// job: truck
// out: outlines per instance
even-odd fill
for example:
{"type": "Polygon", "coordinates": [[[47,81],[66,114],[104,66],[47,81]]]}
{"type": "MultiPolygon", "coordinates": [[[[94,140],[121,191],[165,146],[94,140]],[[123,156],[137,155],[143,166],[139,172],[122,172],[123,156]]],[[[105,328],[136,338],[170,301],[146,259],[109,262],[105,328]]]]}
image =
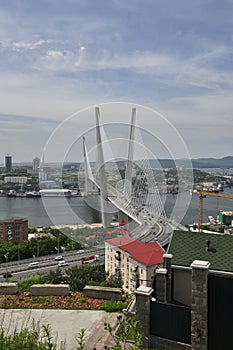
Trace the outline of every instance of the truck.
{"type": "Polygon", "coordinates": [[[90,255],[92,256],[83,257],[81,258],[81,262],[82,264],[96,262],[94,261],[99,261],[100,259],[99,260],[99,255],[90,255]]]}

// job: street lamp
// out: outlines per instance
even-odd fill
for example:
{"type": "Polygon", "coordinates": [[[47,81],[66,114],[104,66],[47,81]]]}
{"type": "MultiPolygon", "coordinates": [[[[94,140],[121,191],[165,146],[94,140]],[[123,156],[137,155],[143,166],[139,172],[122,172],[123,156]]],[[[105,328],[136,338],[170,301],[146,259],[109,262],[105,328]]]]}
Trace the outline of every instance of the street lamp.
{"type": "Polygon", "coordinates": [[[9,252],[8,251],[5,255],[4,253],[4,256],[6,260],[7,265],[6,266],[6,280],[8,283],[8,263],[9,257],[8,256],[9,252]]]}
{"type": "Polygon", "coordinates": [[[59,249],[60,251],[59,246],[59,238],[58,236],[57,243],[57,248],[55,245],[55,248],[57,252],[58,255],[59,253],[59,249]]]}
{"type": "Polygon", "coordinates": [[[37,241],[37,257],[39,257],[39,241],[37,241]]]}
{"type": "Polygon", "coordinates": [[[20,245],[18,243],[18,260],[20,260],[20,245]]]}

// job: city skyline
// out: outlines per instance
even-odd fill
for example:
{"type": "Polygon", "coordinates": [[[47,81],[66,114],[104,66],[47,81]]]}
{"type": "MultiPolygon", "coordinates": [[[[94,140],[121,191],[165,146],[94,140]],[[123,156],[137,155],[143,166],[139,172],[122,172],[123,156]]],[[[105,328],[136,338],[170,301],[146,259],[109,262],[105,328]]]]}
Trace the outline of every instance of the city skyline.
{"type": "MultiPolygon", "coordinates": [[[[233,3],[226,1],[201,1],[189,2],[182,0],[174,5],[174,1],[128,1],[127,3],[122,0],[102,1],[98,6],[95,1],[88,0],[83,3],[71,0],[57,2],[53,0],[34,2],[28,0],[8,1],[0,1],[0,44],[1,56],[0,75],[2,84],[0,90],[1,105],[0,110],[1,139],[0,144],[3,156],[10,154],[16,163],[30,161],[35,157],[41,157],[45,144],[56,128],[70,116],[80,110],[111,102],[123,102],[135,105],[139,104],[158,111],[171,123],[183,139],[192,158],[209,157],[221,158],[230,155],[233,146],[232,131],[232,99],[233,81],[232,77],[233,3]]],[[[81,116],[77,124],[77,133],[90,127],[91,120],[87,126],[85,116],[81,116]]],[[[154,125],[145,118],[143,126],[156,134],[158,126],[155,121],[155,130],[151,130],[154,125]]],[[[113,108],[111,120],[119,121],[113,108]]],[[[162,138],[170,138],[170,134],[163,130],[162,138]]],[[[130,114],[123,117],[129,121],[130,114]]]]}

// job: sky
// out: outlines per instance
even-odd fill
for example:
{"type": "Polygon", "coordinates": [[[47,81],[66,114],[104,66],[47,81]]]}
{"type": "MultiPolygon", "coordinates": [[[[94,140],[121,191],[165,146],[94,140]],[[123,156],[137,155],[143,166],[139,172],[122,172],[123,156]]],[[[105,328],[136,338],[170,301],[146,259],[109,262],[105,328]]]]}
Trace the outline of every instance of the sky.
{"type": "MultiPolygon", "coordinates": [[[[100,0],[0,0],[0,124],[1,128],[0,145],[0,163],[4,163],[4,156],[8,154],[13,156],[13,162],[25,162],[41,156],[48,140],[55,136],[59,138],[59,145],[63,148],[63,139],[67,138],[66,121],[71,121],[70,116],[79,114],[72,131],[80,137],[84,129],[93,127],[95,121],[93,117],[95,106],[112,103],[112,108],[108,109],[109,120],[116,122],[128,122],[130,117],[127,107],[123,118],[119,118],[115,108],[118,101],[130,107],[137,105],[157,111],[163,118],[149,119],[141,113],[140,120],[143,127],[155,133],[156,137],[161,137],[164,143],[169,142],[167,147],[171,150],[176,147],[176,140],[170,135],[172,127],[183,141],[186,151],[192,158],[205,157],[221,158],[232,154],[233,144],[232,130],[233,94],[233,2],[229,0],[100,0]],[[164,125],[160,131],[158,123],[163,119],[164,125]],[[91,113],[76,113],[85,110],[91,113]],[[56,132],[60,129],[64,131],[60,134],[56,132]]],[[[182,152],[174,152],[174,157],[183,157],[182,152]]],[[[57,161],[55,145],[53,156],[57,161]]]]}

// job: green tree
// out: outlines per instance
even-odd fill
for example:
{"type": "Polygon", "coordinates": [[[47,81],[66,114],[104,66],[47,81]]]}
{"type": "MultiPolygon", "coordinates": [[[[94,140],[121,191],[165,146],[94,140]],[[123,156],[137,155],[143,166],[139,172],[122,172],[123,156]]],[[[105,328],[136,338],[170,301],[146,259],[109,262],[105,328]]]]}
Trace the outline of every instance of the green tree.
{"type": "Polygon", "coordinates": [[[65,280],[64,276],[63,275],[62,271],[58,266],[56,270],[50,270],[48,274],[47,274],[45,278],[46,280],[46,282],[54,284],[59,284],[65,280]]]}
{"type": "Polygon", "coordinates": [[[82,292],[85,285],[95,284],[97,285],[102,282],[106,280],[106,275],[104,267],[101,265],[97,265],[83,264],[85,265],[77,266],[73,267],[66,270],[66,276],[67,274],[66,282],[70,285],[70,289],[73,291],[78,291],[82,292]]]}
{"type": "Polygon", "coordinates": [[[108,279],[107,280],[107,286],[109,287],[122,288],[123,282],[121,276],[122,275],[118,272],[117,272],[114,274],[110,275],[108,279]]]}

